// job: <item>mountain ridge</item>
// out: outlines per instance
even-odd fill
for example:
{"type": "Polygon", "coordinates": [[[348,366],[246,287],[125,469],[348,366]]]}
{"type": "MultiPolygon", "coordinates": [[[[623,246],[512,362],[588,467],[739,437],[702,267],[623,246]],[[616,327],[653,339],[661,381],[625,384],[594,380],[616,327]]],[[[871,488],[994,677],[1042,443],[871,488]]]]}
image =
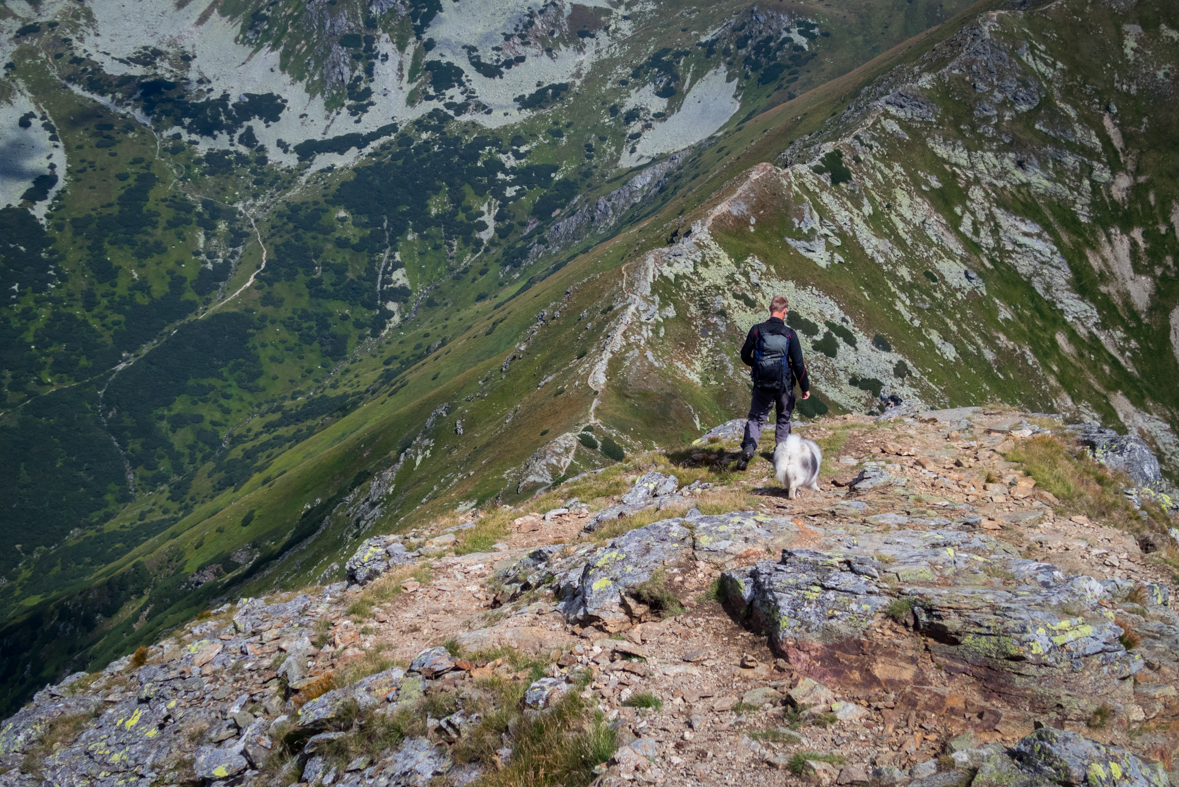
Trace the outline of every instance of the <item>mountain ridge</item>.
{"type": "MultiPolygon", "coordinates": [[[[792,501],[774,480],[769,451],[757,455],[746,475],[726,470],[739,451],[740,422],[724,423],[682,448],[654,452],[575,478],[519,507],[454,513],[421,529],[368,538],[347,563],[347,581],[225,603],[96,673],[79,673],[47,688],[0,726],[0,784],[96,782],[210,784],[510,783],[619,784],[639,778],[708,785],[736,775],[749,784],[781,780],[783,769],[817,782],[931,784],[934,778],[990,785],[995,768],[1018,780],[1036,771],[1027,749],[1052,763],[1056,745],[1096,784],[1092,762],[1119,765],[1119,782],[1166,787],[1173,737],[1175,650],[1173,515],[1148,499],[1123,496],[1130,479],[1100,466],[1057,417],[981,408],[923,411],[911,406],[880,417],[830,416],[799,427],[825,449],[820,491],[792,501]]],[[[1149,464],[1150,452],[1119,444],[1102,459],[1149,464]]]]}

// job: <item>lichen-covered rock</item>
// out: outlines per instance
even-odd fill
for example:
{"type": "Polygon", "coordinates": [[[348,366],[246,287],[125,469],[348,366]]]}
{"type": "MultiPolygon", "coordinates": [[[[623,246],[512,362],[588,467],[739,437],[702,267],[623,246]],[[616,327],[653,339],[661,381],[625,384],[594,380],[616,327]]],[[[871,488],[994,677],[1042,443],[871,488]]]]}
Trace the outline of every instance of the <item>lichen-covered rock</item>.
{"type": "Polygon", "coordinates": [[[405,670],[393,668],[365,678],[350,686],[331,690],[303,705],[299,710],[296,720],[287,737],[288,742],[303,740],[330,729],[338,718],[353,702],[361,709],[366,709],[394,699],[405,678],[405,670]]]}
{"type": "Polygon", "coordinates": [[[1161,765],[1147,763],[1126,751],[1099,743],[1072,732],[1045,727],[1020,741],[1011,751],[1011,756],[1023,771],[1034,777],[1040,777],[1054,784],[1095,787],[1168,787],[1169,780],[1161,765]]]}
{"type": "Polygon", "coordinates": [[[630,592],[651,578],[657,569],[681,562],[692,547],[691,534],[681,519],[669,519],[633,530],[611,541],[607,545],[588,554],[585,564],[561,578],[557,590],[561,600],[560,608],[572,621],[583,623],[598,623],[608,630],[618,630],[629,627],[636,611],[636,605],[630,592]]]}
{"type": "Polygon", "coordinates": [[[411,663],[409,670],[420,674],[426,678],[433,678],[443,674],[455,668],[455,662],[446,648],[441,645],[421,652],[411,663]]]}
{"type": "Polygon", "coordinates": [[[675,493],[678,488],[678,481],[674,476],[661,474],[656,472],[648,472],[637,480],[631,490],[622,496],[621,501],[624,505],[642,506],[657,498],[675,493]]]}
{"type": "Polygon", "coordinates": [[[510,599],[521,593],[539,587],[552,579],[553,573],[550,564],[553,557],[563,548],[559,545],[547,545],[533,550],[516,562],[499,571],[496,576],[496,581],[510,599]]]}
{"type": "Polygon", "coordinates": [[[288,602],[267,605],[260,599],[243,599],[232,618],[235,631],[246,636],[257,634],[275,627],[282,627],[292,622],[301,622],[302,617],[313,602],[309,595],[302,594],[288,602]]]}
{"type": "Polygon", "coordinates": [[[398,541],[390,541],[390,537],[378,536],[366,540],[346,563],[347,580],[349,584],[364,585],[387,572],[390,568],[409,563],[420,556],[421,553],[409,551],[406,546],[398,541]]]}
{"type": "MultiPolygon", "coordinates": [[[[114,704],[85,730],[73,745],[59,748],[41,764],[47,782],[53,784],[150,784],[173,762],[177,754],[193,752],[189,731],[215,722],[215,715],[199,708],[190,708],[181,715],[178,711],[178,700],[157,699],[146,704],[130,699],[114,704]]],[[[234,768],[244,763],[244,759],[221,764],[234,768]]]]}
{"type": "Polygon", "coordinates": [[[1113,430],[1093,424],[1085,424],[1078,427],[1078,442],[1090,449],[1097,460],[1111,469],[1126,473],[1137,485],[1153,489],[1161,488],[1164,482],[1159,461],[1146,443],[1141,439],[1132,435],[1120,435],[1113,430]]]}
{"type": "Polygon", "coordinates": [[[436,746],[423,738],[407,738],[392,755],[383,759],[378,766],[372,769],[372,774],[377,780],[386,779],[382,782],[413,787],[430,784],[435,777],[446,774],[451,768],[453,761],[445,746],[436,746]]]}
{"type": "Polygon", "coordinates": [[[65,717],[91,715],[101,704],[100,700],[91,696],[67,697],[55,697],[39,691],[32,704],[0,723],[0,763],[4,763],[5,756],[21,754],[40,737],[50,722],[65,717]]]}
{"type": "Polygon", "coordinates": [[[693,442],[693,445],[700,445],[709,442],[714,439],[725,441],[739,441],[743,439],[744,429],[747,422],[746,419],[735,419],[724,423],[709,430],[698,439],[693,442]]]}
{"type": "Polygon", "coordinates": [[[216,782],[229,779],[242,773],[249,768],[249,764],[243,755],[232,749],[224,749],[208,746],[198,748],[195,756],[194,767],[196,775],[199,779],[216,782]]]}
{"type": "Polygon", "coordinates": [[[654,472],[649,472],[638,479],[629,491],[622,496],[619,504],[600,511],[590,518],[582,529],[586,532],[592,532],[606,522],[631,516],[640,511],[658,504],[663,499],[675,494],[678,488],[678,482],[675,477],[654,472]]]}
{"type": "Polygon", "coordinates": [[[689,518],[696,560],[723,567],[748,558],[775,552],[794,542],[800,530],[790,519],[772,517],[750,511],[707,516],[703,515],[689,518]]]}
{"type": "Polygon", "coordinates": [[[526,706],[537,710],[541,710],[547,708],[569,689],[570,685],[566,678],[546,677],[534,681],[527,689],[524,696],[524,702],[526,706]]]}
{"type": "MultiPolygon", "coordinates": [[[[780,561],[768,561],[722,574],[722,588],[729,610],[769,636],[771,647],[790,661],[795,670],[825,683],[872,690],[898,690],[924,682],[916,659],[900,665],[866,633],[887,612],[899,619],[910,619],[935,663],[949,675],[970,675],[990,694],[1006,699],[1012,706],[1083,721],[1101,704],[1128,708],[1133,699],[1130,678],[1145,666],[1139,651],[1126,651],[1109,605],[1123,601],[1127,590],[1083,576],[1066,576],[1054,566],[1016,557],[1009,546],[983,535],[938,530],[867,534],[843,538],[842,548],[827,550],[785,549],[780,561]]],[[[1176,660],[1165,652],[1179,634],[1179,622],[1170,611],[1157,606],[1142,624],[1143,651],[1168,664],[1176,660]]],[[[1145,596],[1164,598],[1148,586],[1145,596]]]]}

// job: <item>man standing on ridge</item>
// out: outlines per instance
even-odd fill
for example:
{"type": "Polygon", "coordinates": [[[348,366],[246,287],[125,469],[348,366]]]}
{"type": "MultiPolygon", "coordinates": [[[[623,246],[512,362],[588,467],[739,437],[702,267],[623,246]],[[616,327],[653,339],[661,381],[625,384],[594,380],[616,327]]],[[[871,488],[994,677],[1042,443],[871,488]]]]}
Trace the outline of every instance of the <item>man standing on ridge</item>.
{"type": "Polygon", "coordinates": [[[783,295],[775,295],[770,302],[770,319],[750,329],[741,351],[741,360],[751,368],[752,399],[742,445],[742,453],[736,464],[738,470],[745,470],[754,455],[771,406],[776,406],[776,445],[784,442],[791,432],[791,416],[795,403],[794,384],[798,384],[804,400],[810,397],[809,380],[803,360],[800,341],[795,331],[784,323],[789,303],[783,295]]]}

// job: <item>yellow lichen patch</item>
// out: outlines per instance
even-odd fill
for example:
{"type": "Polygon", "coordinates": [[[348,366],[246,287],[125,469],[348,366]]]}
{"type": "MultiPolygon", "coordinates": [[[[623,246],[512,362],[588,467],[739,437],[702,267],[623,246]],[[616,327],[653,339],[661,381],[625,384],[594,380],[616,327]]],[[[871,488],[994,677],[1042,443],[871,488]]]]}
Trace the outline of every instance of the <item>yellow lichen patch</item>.
{"type": "Polygon", "coordinates": [[[226,778],[230,775],[228,769],[225,765],[220,765],[215,768],[212,772],[214,777],[219,779],[226,778]]]}
{"type": "Polygon", "coordinates": [[[599,591],[613,584],[609,578],[604,577],[593,583],[592,588],[595,591],[599,591]]]}
{"type": "Polygon", "coordinates": [[[124,725],[126,729],[130,729],[136,725],[142,716],[142,712],[140,709],[136,709],[130,718],[126,720],[124,725]]]}
{"type": "Polygon", "coordinates": [[[1108,777],[1104,767],[1099,763],[1094,762],[1088,767],[1087,772],[1088,780],[1092,783],[1099,783],[1109,778],[1108,777]]]}
{"type": "Polygon", "coordinates": [[[1114,779],[1121,779],[1124,774],[1123,770],[1119,764],[1119,763],[1112,761],[1109,763],[1110,771],[1114,779]]]}
{"type": "Polygon", "coordinates": [[[597,560],[596,567],[601,567],[612,561],[619,559],[620,553],[615,550],[610,551],[605,553],[597,560]]]}
{"type": "Polygon", "coordinates": [[[1052,637],[1052,641],[1059,646],[1064,645],[1070,642],[1089,636],[1093,634],[1093,630],[1092,626],[1086,625],[1079,625],[1074,628],[1062,634],[1052,637]]]}

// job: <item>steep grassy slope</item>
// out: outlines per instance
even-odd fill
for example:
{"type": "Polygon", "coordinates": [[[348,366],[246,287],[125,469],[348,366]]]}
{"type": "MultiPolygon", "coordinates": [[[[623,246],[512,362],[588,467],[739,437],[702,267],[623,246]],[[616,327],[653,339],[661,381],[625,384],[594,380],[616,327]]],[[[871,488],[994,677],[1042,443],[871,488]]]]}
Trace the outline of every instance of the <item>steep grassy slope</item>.
{"type": "MultiPolygon", "coordinates": [[[[44,100],[93,119],[55,126],[69,151],[88,146],[42,228],[23,208],[3,212],[23,238],[9,247],[5,270],[32,277],[7,308],[5,444],[20,445],[6,474],[21,517],[6,538],[17,545],[0,596],[9,617],[2,668],[16,698],[47,674],[89,658],[105,662],[224,596],[339,577],[341,560],[365,534],[523,498],[563,478],[607,464],[603,437],[627,451],[680,442],[745,408],[746,382],[735,348],[772,291],[789,293],[819,393],[806,412],[870,409],[881,391],[935,403],[1015,402],[1142,429],[1167,456],[1176,419],[1174,330],[1175,172],[1164,152],[1173,115],[1174,12],[1146,2],[1126,12],[1099,5],[1085,13],[1090,37],[1108,49],[1104,62],[1080,55],[1073,4],[969,15],[855,70],[867,53],[902,40],[872,20],[893,6],[867,3],[856,9],[785,8],[791,19],[816,19],[803,40],[825,56],[788,68],[795,44],[774,55],[783,68],[764,84],[744,30],[774,19],[733,4],[687,16],[636,14],[626,40],[607,50],[571,92],[549,90],[533,100],[552,103],[497,129],[434,110],[364,143],[371,155],[354,167],[318,168],[333,152],[290,170],[269,163],[273,148],[214,151],[186,125],[179,139],[138,126],[51,82],[48,57],[24,46],[12,56],[22,85],[45,78],[44,100]],[[723,133],[635,177],[623,167],[682,138],[665,117],[682,110],[701,75],[721,61],[738,74],[741,106],[723,133]],[[651,39],[674,52],[691,38],[705,44],[671,65],[651,39]],[[847,71],[804,95],[756,115],[756,110],[847,71]],[[640,109],[631,80],[651,93],[640,109]]],[[[937,14],[916,2],[888,18],[922,26],[937,14]]],[[[117,99],[142,108],[143,85],[117,99]]]]}

